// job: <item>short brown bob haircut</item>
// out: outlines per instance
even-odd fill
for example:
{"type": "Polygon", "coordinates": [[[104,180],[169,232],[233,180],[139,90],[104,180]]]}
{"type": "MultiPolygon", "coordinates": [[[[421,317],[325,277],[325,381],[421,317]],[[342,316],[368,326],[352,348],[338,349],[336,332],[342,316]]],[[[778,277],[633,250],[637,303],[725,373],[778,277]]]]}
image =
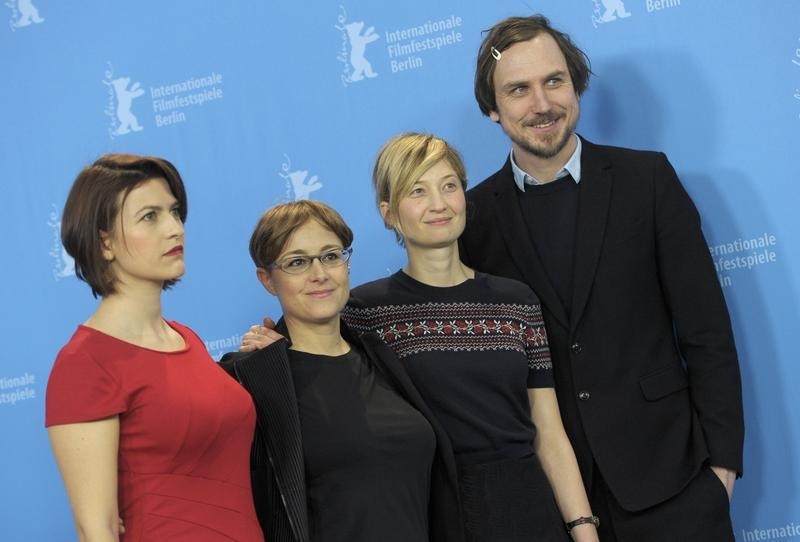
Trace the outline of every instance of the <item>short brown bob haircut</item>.
{"type": "MultiPolygon", "coordinates": [[[[163,158],[125,154],[106,154],[81,171],[72,185],[62,213],[61,238],[65,250],[75,261],[76,276],[90,285],[94,297],[105,297],[115,292],[115,280],[109,263],[103,256],[102,233],[110,234],[114,229],[117,217],[129,193],[143,182],[153,179],[164,179],[177,202],[181,221],[186,221],[188,206],[184,184],[175,166],[163,158]]],[[[169,280],[164,283],[164,290],[173,285],[178,280],[169,280]]]]}
{"type": "Polygon", "coordinates": [[[497,110],[496,98],[493,78],[497,61],[493,54],[500,54],[513,45],[533,39],[543,32],[553,37],[565,58],[574,89],[579,98],[588,87],[591,71],[590,62],[586,54],[578,48],[568,35],[553,28],[547,18],[540,14],[526,17],[510,17],[499,22],[488,30],[479,49],[474,84],[474,93],[481,111],[486,116],[497,110]]]}
{"type": "Polygon", "coordinates": [[[278,258],[290,238],[297,230],[308,222],[313,220],[336,235],[342,244],[342,248],[349,248],[353,240],[353,232],[337,211],[330,206],[321,202],[313,200],[298,200],[298,201],[280,204],[268,209],[259,219],[251,236],[249,247],[250,255],[257,268],[266,268],[278,258]]]}
{"type": "MultiPolygon", "coordinates": [[[[380,150],[375,161],[372,177],[378,211],[382,202],[387,202],[393,216],[398,216],[399,202],[409,194],[414,184],[432,167],[445,159],[453,169],[461,184],[462,188],[466,190],[467,183],[466,172],[462,158],[456,149],[443,139],[430,134],[414,133],[403,133],[387,141],[380,150]]],[[[385,222],[386,229],[394,229],[398,242],[402,244],[402,233],[397,225],[393,226],[385,222]]]]}

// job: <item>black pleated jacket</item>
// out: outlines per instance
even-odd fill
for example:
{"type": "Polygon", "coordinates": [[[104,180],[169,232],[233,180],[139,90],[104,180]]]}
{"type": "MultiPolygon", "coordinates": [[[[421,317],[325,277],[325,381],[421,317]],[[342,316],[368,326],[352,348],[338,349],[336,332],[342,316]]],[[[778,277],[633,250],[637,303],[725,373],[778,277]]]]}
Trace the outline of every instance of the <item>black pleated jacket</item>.
{"type": "MultiPolygon", "coordinates": [[[[257,424],[251,452],[251,478],[256,510],[267,542],[309,542],[303,450],[297,402],[289,364],[287,340],[281,340],[253,353],[227,353],[219,364],[246,388],[253,398],[257,413],[257,424]]],[[[457,470],[450,441],[420,396],[397,357],[377,336],[371,333],[356,334],[341,322],[342,335],[349,343],[358,345],[378,370],[385,374],[401,396],[426,417],[435,432],[437,445],[431,476],[430,514],[429,518],[430,540],[437,542],[462,542],[464,538],[457,481],[457,470]]],[[[282,319],[275,330],[288,338],[288,332],[282,319]]]]}

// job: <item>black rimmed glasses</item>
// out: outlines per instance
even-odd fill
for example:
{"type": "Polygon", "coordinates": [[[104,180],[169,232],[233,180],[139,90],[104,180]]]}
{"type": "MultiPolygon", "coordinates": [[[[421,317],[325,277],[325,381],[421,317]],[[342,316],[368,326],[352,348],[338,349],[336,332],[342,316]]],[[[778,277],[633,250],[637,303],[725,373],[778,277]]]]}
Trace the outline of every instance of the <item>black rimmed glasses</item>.
{"type": "Polygon", "coordinates": [[[289,274],[300,274],[304,273],[310,269],[315,259],[319,260],[324,267],[331,268],[340,267],[349,261],[352,253],[352,247],[346,248],[339,248],[326,251],[317,255],[293,255],[277,260],[266,267],[269,269],[278,269],[289,274]]]}

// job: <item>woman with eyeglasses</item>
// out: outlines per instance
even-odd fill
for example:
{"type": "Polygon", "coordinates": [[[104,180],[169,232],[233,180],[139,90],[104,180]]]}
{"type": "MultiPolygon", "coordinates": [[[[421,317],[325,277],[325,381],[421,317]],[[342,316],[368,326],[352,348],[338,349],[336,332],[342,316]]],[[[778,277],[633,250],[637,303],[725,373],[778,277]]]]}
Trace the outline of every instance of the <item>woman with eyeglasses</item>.
{"type": "MultiPolygon", "coordinates": [[[[460,154],[445,141],[432,135],[409,133],[392,138],[379,151],[373,173],[376,203],[387,229],[392,229],[407,253],[407,264],[393,275],[356,287],[341,316],[353,329],[377,334],[398,356],[418,390],[448,434],[458,466],[461,503],[467,541],[476,542],[568,541],[597,542],[597,518],[592,514],[572,447],[563,427],[553,386],[552,365],[539,301],[532,290],[520,282],[486,274],[467,267],[460,261],[458,239],[465,227],[467,209],[465,197],[466,173],[460,154]]],[[[243,348],[256,348],[274,339],[263,326],[254,326],[244,337],[243,348]]]]}
{"type": "Polygon", "coordinates": [[[250,251],[259,281],[270,294],[277,296],[284,314],[276,329],[285,338],[253,353],[226,354],[220,364],[253,395],[258,420],[251,458],[252,481],[256,509],[267,540],[276,541],[416,542],[462,540],[455,466],[449,441],[428,410],[393,352],[374,333],[355,333],[340,320],[340,313],[349,298],[349,263],[353,233],[337,212],[324,204],[309,199],[275,206],[261,216],[250,239],[250,251]]]}

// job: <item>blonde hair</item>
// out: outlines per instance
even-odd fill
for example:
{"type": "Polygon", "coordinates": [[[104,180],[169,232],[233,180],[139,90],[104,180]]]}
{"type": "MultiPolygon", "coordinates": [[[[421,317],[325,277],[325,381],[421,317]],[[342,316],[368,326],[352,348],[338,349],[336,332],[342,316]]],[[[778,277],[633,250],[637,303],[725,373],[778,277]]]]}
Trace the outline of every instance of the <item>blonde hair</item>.
{"type": "MultiPolygon", "coordinates": [[[[467,187],[466,171],[460,153],[445,140],[430,134],[412,133],[404,133],[392,138],[383,145],[378,153],[373,170],[372,178],[377,207],[380,212],[381,203],[386,202],[392,215],[397,217],[399,203],[410,191],[412,186],[432,167],[441,161],[446,160],[455,172],[463,188],[467,187]]],[[[397,224],[392,225],[383,220],[387,229],[394,229],[398,242],[402,243],[402,234],[397,224]]]]}

